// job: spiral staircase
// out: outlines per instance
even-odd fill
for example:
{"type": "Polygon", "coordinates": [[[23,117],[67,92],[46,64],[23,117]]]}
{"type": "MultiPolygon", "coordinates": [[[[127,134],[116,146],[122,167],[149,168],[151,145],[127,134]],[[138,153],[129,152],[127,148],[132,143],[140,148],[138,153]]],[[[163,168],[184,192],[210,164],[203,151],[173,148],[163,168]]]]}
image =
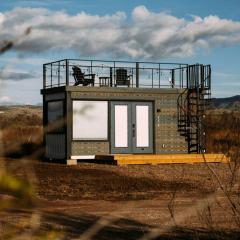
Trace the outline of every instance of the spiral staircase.
{"type": "Polygon", "coordinates": [[[197,64],[187,66],[186,73],[186,87],[184,91],[179,95],[178,100],[178,130],[181,136],[184,136],[188,144],[188,153],[200,153],[206,151],[206,129],[204,122],[206,107],[209,105],[211,97],[211,65],[206,65],[197,64]]]}

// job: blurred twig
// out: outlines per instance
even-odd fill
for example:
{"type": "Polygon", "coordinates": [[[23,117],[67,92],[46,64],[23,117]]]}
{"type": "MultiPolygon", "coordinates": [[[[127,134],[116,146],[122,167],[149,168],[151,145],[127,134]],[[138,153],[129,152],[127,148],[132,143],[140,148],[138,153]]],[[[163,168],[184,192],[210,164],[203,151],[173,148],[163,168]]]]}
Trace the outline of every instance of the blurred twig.
{"type": "Polygon", "coordinates": [[[11,40],[7,40],[2,43],[3,46],[0,47],[0,55],[10,50],[21,40],[26,36],[30,34],[32,30],[32,27],[28,27],[23,34],[19,37],[15,39],[10,41],[11,40]]]}

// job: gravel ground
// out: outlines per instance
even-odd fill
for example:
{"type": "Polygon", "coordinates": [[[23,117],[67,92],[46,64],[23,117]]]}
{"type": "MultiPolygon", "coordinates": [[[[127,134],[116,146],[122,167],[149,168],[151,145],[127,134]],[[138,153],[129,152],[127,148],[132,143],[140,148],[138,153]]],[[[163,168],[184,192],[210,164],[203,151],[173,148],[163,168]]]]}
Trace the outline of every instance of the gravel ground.
{"type": "MultiPolygon", "coordinates": [[[[40,224],[35,234],[42,236],[50,231],[57,234],[64,239],[70,239],[79,237],[83,234],[89,233],[92,239],[138,239],[148,233],[153,227],[161,231],[156,239],[240,239],[240,236],[236,222],[231,213],[231,209],[228,202],[223,194],[214,194],[219,186],[214,176],[211,175],[209,170],[205,164],[153,165],[117,166],[93,164],[83,164],[72,166],[29,160],[25,162],[15,159],[9,159],[1,162],[14,175],[23,178],[30,177],[34,183],[37,200],[37,205],[35,209],[40,216],[40,224]],[[175,223],[171,217],[171,212],[174,217],[175,223]],[[106,216],[112,218],[106,221],[106,216]],[[199,203],[203,205],[199,209],[199,203]],[[209,200],[211,197],[214,201],[209,200]]],[[[20,232],[29,227],[32,210],[16,207],[1,211],[2,227],[16,229],[20,232]]],[[[229,164],[209,164],[219,177],[223,184],[227,185],[231,179],[229,164]]],[[[236,193],[231,193],[231,198],[235,201],[237,197],[236,193]]],[[[1,236],[6,236],[3,230],[1,236]]]]}

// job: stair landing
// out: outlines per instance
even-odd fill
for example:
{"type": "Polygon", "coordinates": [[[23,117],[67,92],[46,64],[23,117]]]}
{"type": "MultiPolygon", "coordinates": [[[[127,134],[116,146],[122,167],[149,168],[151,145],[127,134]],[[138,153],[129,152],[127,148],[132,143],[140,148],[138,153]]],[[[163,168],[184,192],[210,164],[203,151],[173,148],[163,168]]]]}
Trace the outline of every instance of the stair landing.
{"type": "Polygon", "coordinates": [[[96,155],[95,158],[95,162],[96,162],[113,163],[117,165],[123,165],[146,164],[150,164],[154,165],[161,164],[183,164],[204,163],[204,162],[211,163],[226,163],[230,162],[230,159],[223,154],[204,154],[204,156],[201,154],[114,154],[112,155],[96,155]]]}

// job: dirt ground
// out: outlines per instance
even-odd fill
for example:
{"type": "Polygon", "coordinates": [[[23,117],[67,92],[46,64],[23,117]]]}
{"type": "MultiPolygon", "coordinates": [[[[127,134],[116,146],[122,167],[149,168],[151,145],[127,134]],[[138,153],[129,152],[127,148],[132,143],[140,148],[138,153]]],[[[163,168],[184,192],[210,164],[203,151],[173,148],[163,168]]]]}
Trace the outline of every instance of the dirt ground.
{"type": "MultiPolygon", "coordinates": [[[[14,232],[18,239],[26,239],[28,233],[43,239],[164,239],[240,239],[240,233],[237,220],[233,215],[227,198],[219,188],[219,184],[216,178],[205,164],[156,165],[117,166],[94,164],[80,164],[76,166],[69,166],[53,163],[45,163],[37,160],[1,159],[1,168],[6,168],[12,175],[24,179],[30,179],[34,184],[35,198],[33,207],[22,206],[16,200],[14,206],[4,208],[0,214],[0,239],[6,239],[10,236],[8,231],[14,232]],[[155,234],[150,237],[149,233],[155,234]]],[[[224,185],[228,185],[231,180],[231,173],[229,164],[209,164],[224,185]]],[[[237,192],[231,191],[231,201],[240,201],[237,192]]],[[[1,195],[1,200],[15,198],[6,193],[1,195]]]]}
{"type": "MultiPolygon", "coordinates": [[[[234,177],[240,174],[233,175],[234,164],[210,164],[211,171],[205,164],[151,165],[119,166],[92,164],[80,164],[76,166],[69,166],[53,163],[45,163],[39,160],[28,160],[23,158],[41,154],[42,144],[42,111],[41,107],[24,106],[26,107],[4,107],[0,108],[1,113],[0,124],[2,138],[0,144],[0,153],[5,152],[4,157],[0,158],[0,239],[55,239],[77,239],[116,240],[125,239],[129,240],[140,239],[190,239],[195,240],[204,239],[240,239],[240,194],[239,179],[234,177]],[[233,187],[232,182],[237,183],[233,187]]],[[[221,111],[212,111],[207,114],[206,121],[208,127],[207,138],[208,152],[234,152],[235,159],[239,159],[239,113],[221,111]]]]}

